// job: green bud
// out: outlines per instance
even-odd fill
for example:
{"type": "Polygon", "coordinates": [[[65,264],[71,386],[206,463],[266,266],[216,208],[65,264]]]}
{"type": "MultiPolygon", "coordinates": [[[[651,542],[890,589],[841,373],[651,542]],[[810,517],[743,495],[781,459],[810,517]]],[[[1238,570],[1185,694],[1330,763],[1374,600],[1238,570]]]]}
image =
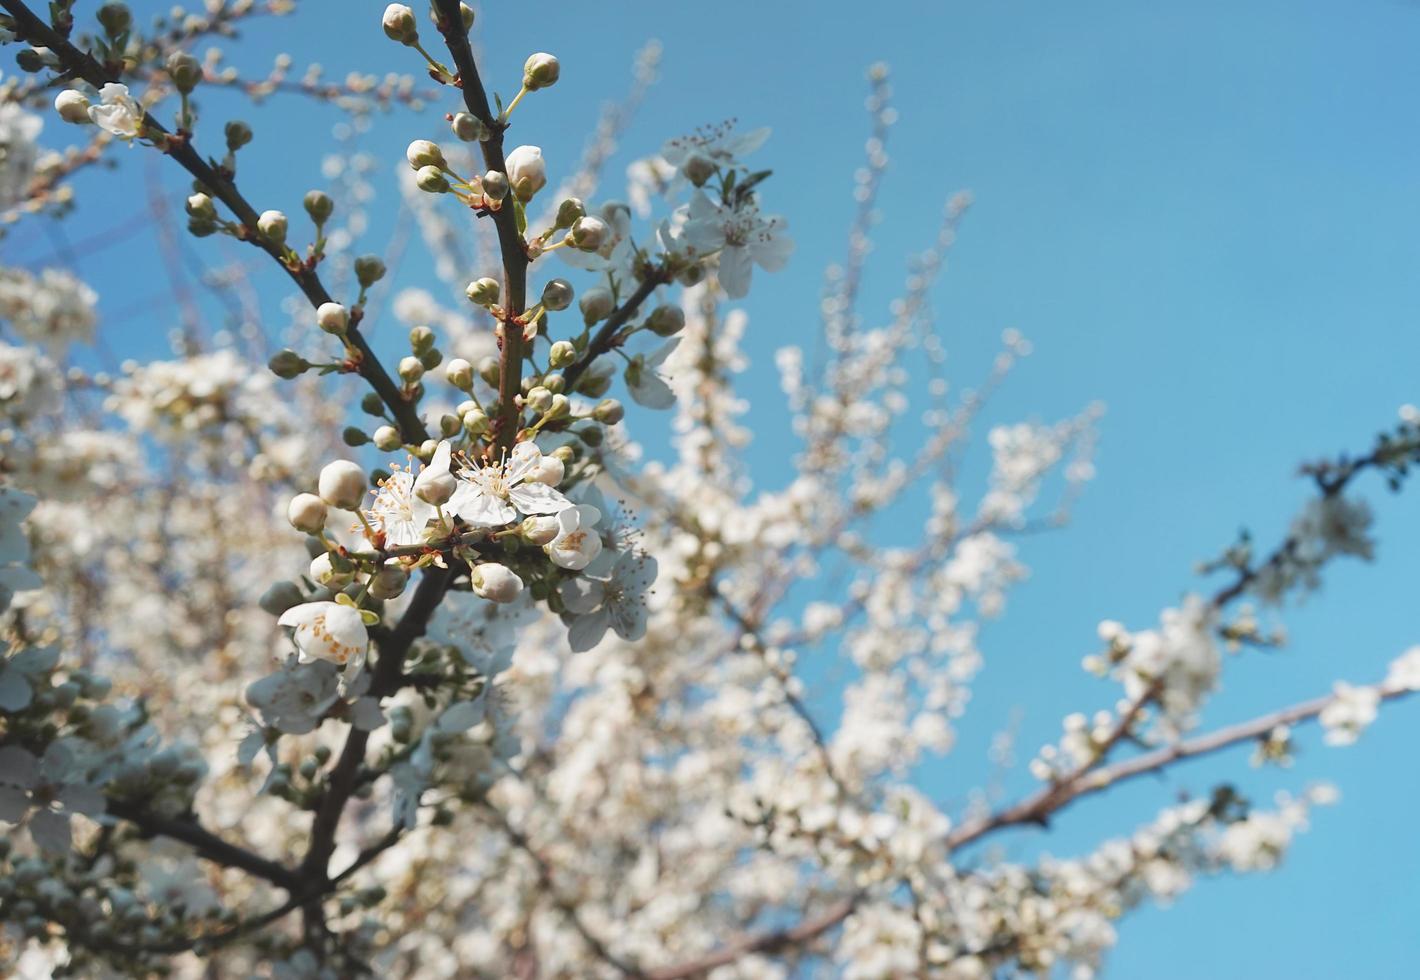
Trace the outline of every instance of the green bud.
{"type": "Polygon", "coordinates": [[[594,448],[600,446],[604,440],[603,430],[596,427],[589,427],[577,431],[577,434],[584,443],[590,447],[594,448]]]}
{"type": "Polygon", "coordinates": [[[371,439],[379,450],[386,452],[392,452],[400,448],[402,441],[399,431],[395,427],[388,425],[382,425],[375,429],[371,439]]]}
{"type": "Polygon", "coordinates": [[[478,306],[489,307],[498,303],[500,296],[500,287],[498,281],[489,277],[485,277],[472,281],[466,288],[466,297],[478,306]]]}
{"type": "Polygon", "coordinates": [[[429,140],[413,140],[407,147],[406,158],[411,168],[417,171],[430,166],[440,169],[446,167],[446,161],[441,149],[437,144],[429,140]]]}
{"type": "Polygon", "coordinates": [[[579,219],[586,215],[585,202],[576,198],[569,198],[561,202],[557,211],[555,228],[559,229],[568,228],[579,219]]]}
{"type": "Polygon", "coordinates": [[[550,373],[543,376],[541,384],[555,394],[562,393],[565,389],[565,379],[560,373],[550,373]]]}
{"type": "Polygon", "coordinates": [[[602,424],[611,425],[619,423],[624,417],[624,407],[618,400],[607,398],[598,403],[593,412],[593,418],[602,424]]]}
{"type": "Polygon", "coordinates": [[[412,328],[409,333],[409,340],[412,351],[417,355],[421,354],[433,348],[436,340],[435,334],[429,326],[419,325],[412,328]]]}
{"type": "Polygon", "coordinates": [[[311,190],[303,197],[303,204],[306,211],[314,223],[321,225],[333,214],[334,202],[328,194],[320,190],[311,190]]]}
{"type": "Polygon", "coordinates": [[[498,360],[490,355],[481,358],[477,369],[480,377],[491,387],[497,388],[499,384],[500,372],[500,366],[498,360]]]}
{"type": "Polygon", "coordinates": [[[558,419],[567,416],[570,412],[570,402],[566,395],[558,393],[552,395],[552,403],[544,414],[551,419],[558,419]]]}
{"type": "Polygon", "coordinates": [[[20,51],[16,56],[17,66],[23,71],[30,73],[36,73],[41,71],[46,67],[43,58],[36,50],[26,48],[20,51]]]}
{"type": "Polygon", "coordinates": [[[471,388],[473,377],[473,366],[464,358],[454,358],[448,362],[445,369],[446,373],[446,379],[455,387],[466,392],[471,388]]]}
{"type": "Polygon", "coordinates": [[[477,436],[486,432],[489,427],[489,420],[486,414],[480,410],[476,408],[463,414],[461,420],[463,427],[470,435],[477,436]]]}
{"type": "Polygon", "coordinates": [[[554,85],[560,77],[560,65],[556,57],[548,53],[540,52],[532,55],[526,60],[524,68],[523,86],[531,92],[554,85]]]}
{"type": "Polygon", "coordinates": [[[202,78],[202,68],[200,62],[189,53],[181,51],[175,51],[168,56],[165,66],[167,72],[179,92],[186,94],[191,92],[202,78]]]}
{"type": "Polygon", "coordinates": [[[99,22],[110,38],[115,38],[125,33],[130,29],[132,21],[132,15],[127,5],[120,3],[105,3],[99,9],[96,15],[99,22]]]}
{"type": "Polygon", "coordinates": [[[384,413],[384,404],[379,395],[373,392],[368,392],[362,397],[361,404],[362,410],[367,414],[374,416],[382,416],[384,413]]]}
{"type": "Polygon", "coordinates": [[[574,296],[574,290],[570,283],[564,279],[555,278],[548,281],[543,290],[541,297],[542,304],[548,311],[559,311],[567,309],[572,303],[574,296]]]}
{"type": "Polygon", "coordinates": [[[342,437],[345,444],[352,447],[356,447],[367,444],[370,440],[369,435],[359,428],[354,426],[349,426],[344,429],[342,433],[342,437]]]}
{"type": "Polygon", "coordinates": [[[450,123],[452,131],[456,137],[465,142],[483,141],[489,138],[490,132],[480,119],[467,112],[459,112],[454,115],[450,123]]]}
{"type": "Polygon", "coordinates": [[[661,337],[670,337],[680,332],[685,327],[685,315],[681,308],[669,305],[662,305],[653,310],[646,320],[645,325],[650,331],[661,337]]]}
{"type": "Polygon", "coordinates": [[[418,42],[417,23],[412,9],[404,4],[389,4],[382,17],[382,28],[387,37],[406,46],[412,46],[418,42]]]}
{"type": "Polygon", "coordinates": [[[227,123],[225,127],[225,139],[229,151],[235,152],[252,141],[254,135],[252,129],[246,122],[239,120],[234,120],[227,123]]]}
{"type": "Polygon", "coordinates": [[[445,438],[451,438],[459,432],[462,427],[462,422],[460,418],[454,415],[447,414],[440,416],[439,425],[440,433],[445,438]]]}
{"type": "Polygon", "coordinates": [[[296,584],[290,581],[278,581],[270,586],[263,594],[258,601],[259,608],[273,616],[279,616],[289,609],[303,602],[304,598],[300,589],[296,584]]]}
{"type": "Polygon", "coordinates": [[[291,349],[283,349],[272,356],[268,362],[269,369],[279,377],[287,380],[292,379],[302,374],[312,366],[308,361],[291,349]]]}
{"type": "Polygon", "coordinates": [[[450,189],[450,185],[443,173],[437,166],[429,165],[418,169],[416,173],[416,185],[420,190],[430,193],[447,193],[450,189]]]}
{"type": "Polygon", "coordinates": [[[443,357],[442,352],[436,348],[432,348],[417,356],[427,372],[437,367],[442,363],[443,357]]]}
{"type": "Polygon", "coordinates": [[[360,286],[367,289],[385,276],[387,270],[384,262],[377,255],[366,255],[355,259],[354,268],[360,286]]]}
{"type": "Polygon", "coordinates": [[[553,393],[543,386],[536,386],[529,391],[526,397],[527,406],[533,411],[539,414],[545,414],[551,406],[554,397],[553,393]]]}
{"type": "Polygon", "coordinates": [[[549,355],[549,365],[555,369],[559,369],[572,365],[577,359],[577,352],[575,347],[570,341],[560,340],[552,344],[549,355]]]}
{"type": "Polygon", "coordinates": [[[507,175],[499,171],[489,171],[481,178],[481,185],[485,196],[490,200],[496,202],[502,201],[508,194],[510,187],[507,175]]]}
{"type": "Polygon", "coordinates": [[[422,378],[425,368],[418,358],[411,356],[403,358],[399,363],[398,368],[399,377],[407,384],[413,384],[422,378]]]}

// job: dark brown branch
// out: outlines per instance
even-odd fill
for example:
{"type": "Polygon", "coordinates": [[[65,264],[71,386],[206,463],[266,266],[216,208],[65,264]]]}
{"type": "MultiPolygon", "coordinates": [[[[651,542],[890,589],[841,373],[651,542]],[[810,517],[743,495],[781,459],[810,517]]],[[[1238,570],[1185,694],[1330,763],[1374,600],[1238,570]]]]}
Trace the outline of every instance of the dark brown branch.
{"type": "Polygon", "coordinates": [[[202,827],[194,820],[166,817],[151,813],[128,801],[108,800],[107,813],[136,825],[146,835],[167,837],[187,844],[200,856],[220,865],[238,868],[290,891],[300,888],[302,879],[296,871],[228,842],[202,827]]]}
{"type": "Polygon", "coordinates": [[[647,274],[633,294],[604,321],[580,358],[563,372],[567,390],[572,390],[594,360],[616,346],[618,330],[625,325],[657,287],[670,282],[670,275],[664,268],[658,267],[647,274]]]}
{"type": "MultiPolygon", "coordinates": [[[[155,134],[154,142],[228,207],[242,227],[245,239],[270,255],[279,263],[314,308],[332,300],[315,270],[304,263],[288,263],[282,247],[257,234],[258,212],[239,192],[232,178],[198,155],[187,134],[171,134],[149,114],[144,115],[145,132],[155,134]]],[[[98,87],[121,79],[38,17],[21,0],[0,0],[0,6],[14,18],[19,38],[50,49],[58,57],[67,74],[98,87]]],[[[357,369],[395,416],[406,442],[419,444],[429,437],[415,407],[382,366],[356,324],[352,323],[346,337],[360,355],[357,369]]]]}

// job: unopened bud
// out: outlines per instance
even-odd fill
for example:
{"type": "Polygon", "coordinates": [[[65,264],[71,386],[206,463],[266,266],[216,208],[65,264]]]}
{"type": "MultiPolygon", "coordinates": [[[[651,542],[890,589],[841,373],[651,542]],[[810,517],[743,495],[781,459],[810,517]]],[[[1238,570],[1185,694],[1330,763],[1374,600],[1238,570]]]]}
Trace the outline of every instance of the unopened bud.
{"type": "Polygon", "coordinates": [[[398,363],[398,374],[406,384],[413,384],[422,378],[425,368],[418,358],[413,356],[406,356],[398,363]]]}
{"type": "Polygon", "coordinates": [[[480,183],[485,197],[494,202],[501,202],[507,195],[509,191],[509,181],[507,175],[501,172],[489,170],[481,179],[480,183]]]}
{"type": "Polygon", "coordinates": [[[400,448],[402,441],[399,431],[395,427],[388,425],[383,425],[375,429],[371,439],[379,450],[386,452],[391,452],[400,448]]]}
{"type": "Polygon", "coordinates": [[[307,213],[314,223],[321,226],[333,213],[334,204],[333,200],[326,192],[319,190],[311,190],[304,195],[303,205],[307,213]]]}
{"type": "Polygon", "coordinates": [[[574,296],[574,290],[570,283],[563,279],[555,278],[545,284],[541,297],[542,304],[548,311],[559,311],[567,309],[572,303],[574,296]]]}
{"type": "Polygon", "coordinates": [[[354,569],[349,563],[342,560],[339,566],[329,553],[322,553],[314,558],[309,567],[309,578],[319,585],[338,590],[351,582],[354,577],[354,569]]]}
{"type": "Polygon", "coordinates": [[[421,190],[428,193],[447,193],[450,189],[450,184],[438,166],[429,165],[418,168],[415,178],[416,186],[421,190]]]}
{"type": "Polygon", "coordinates": [[[288,226],[288,220],[285,214],[276,210],[269,210],[260,214],[258,222],[258,229],[263,236],[275,244],[282,245],[286,241],[288,226]]]}
{"type": "Polygon", "coordinates": [[[487,431],[490,423],[486,414],[481,410],[475,408],[462,414],[461,422],[465,431],[474,436],[481,435],[487,431]]]}
{"type": "Polygon", "coordinates": [[[409,340],[412,351],[416,354],[421,354],[433,348],[436,338],[434,333],[430,327],[423,325],[412,327],[409,333],[409,340]]]}
{"type": "Polygon", "coordinates": [[[527,517],[520,526],[519,532],[521,537],[529,543],[539,547],[549,544],[560,534],[561,526],[555,514],[527,517]]]}
{"type": "Polygon", "coordinates": [[[414,140],[407,147],[406,157],[412,169],[418,170],[425,167],[432,166],[441,169],[446,166],[446,161],[439,146],[431,141],[427,140],[414,140]]]}
{"type": "Polygon", "coordinates": [[[354,263],[354,270],[360,286],[367,289],[375,283],[382,279],[386,273],[386,266],[382,259],[374,255],[365,255],[356,259],[354,263]]]}
{"type": "Polygon", "coordinates": [[[168,56],[165,66],[167,72],[178,91],[185,94],[191,92],[202,78],[202,68],[200,62],[192,55],[183,51],[175,51],[168,56]]]}
{"type": "Polygon", "coordinates": [[[473,379],[473,368],[470,362],[462,358],[454,358],[447,363],[445,370],[446,380],[455,387],[466,392],[472,387],[473,379]]]}
{"type": "Polygon", "coordinates": [[[450,121],[451,130],[458,139],[467,142],[485,141],[490,135],[488,128],[475,116],[467,112],[457,112],[450,121]]]}
{"type": "Polygon", "coordinates": [[[349,313],[345,306],[334,302],[327,302],[320,305],[317,310],[317,322],[322,330],[333,335],[342,335],[347,331],[349,323],[349,313]]]}
{"type": "Polygon", "coordinates": [[[186,211],[191,217],[207,220],[215,220],[216,216],[215,206],[210,196],[204,193],[194,193],[187,198],[186,205],[186,211]]]}
{"type": "Polygon", "coordinates": [[[579,304],[585,322],[588,326],[609,316],[615,310],[615,299],[611,290],[603,286],[594,286],[583,292],[579,304]]]}
{"type": "Polygon", "coordinates": [[[500,287],[498,281],[489,277],[485,277],[472,281],[466,288],[466,297],[478,306],[488,307],[498,303],[500,295],[500,287]]]}
{"type": "Polygon", "coordinates": [[[363,429],[353,426],[348,426],[343,429],[342,434],[342,438],[345,444],[352,447],[358,447],[366,444],[370,442],[370,437],[363,429]]]}
{"type": "Polygon", "coordinates": [[[553,393],[543,386],[536,386],[529,391],[525,399],[528,407],[533,411],[539,414],[545,413],[552,404],[553,393]]]}
{"type": "Polygon", "coordinates": [[[374,598],[382,600],[392,599],[402,594],[408,583],[409,576],[406,571],[397,565],[384,565],[372,576],[370,584],[370,593],[374,598]]]}
{"type": "Polygon", "coordinates": [[[283,349],[272,356],[268,362],[269,369],[279,377],[287,380],[292,379],[302,374],[312,366],[309,362],[294,351],[289,349],[283,349]]]}
{"type": "Polygon", "coordinates": [[[621,422],[624,417],[624,408],[621,402],[615,399],[605,399],[598,403],[593,412],[593,416],[597,421],[607,425],[613,425],[621,422]]]}
{"type": "Polygon", "coordinates": [[[700,153],[692,153],[683,163],[681,169],[687,179],[694,185],[698,187],[703,186],[715,173],[716,165],[712,159],[700,153]]]}
{"type": "Polygon", "coordinates": [[[661,337],[670,337],[680,332],[685,327],[685,316],[683,310],[677,306],[663,305],[653,310],[646,320],[646,327],[652,332],[661,337]]]}
{"type": "Polygon", "coordinates": [[[474,592],[482,598],[501,603],[513,602],[523,590],[523,583],[519,576],[505,566],[495,563],[482,563],[471,568],[470,581],[474,592]]]}
{"type": "Polygon", "coordinates": [[[530,91],[534,91],[551,86],[556,83],[560,75],[560,65],[557,58],[551,54],[539,52],[532,55],[526,60],[524,68],[523,86],[530,91]]]}
{"type": "Polygon", "coordinates": [[[559,340],[552,345],[549,354],[549,363],[552,368],[557,369],[569,366],[577,360],[577,352],[575,347],[571,342],[564,340],[559,340]]]}
{"type": "Polygon", "coordinates": [[[568,228],[586,214],[584,202],[577,198],[568,198],[559,205],[556,217],[556,229],[568,228]]]}
{"type": "Polygon", "coordinates": [[[225,126],[224,132],[227,147],[230,151],[235,152],[252,141],[254,135],[252,129],[246,122],[239,120],[231,120],[225,126]]]}
{"type": "Polygon", "coordinates": [[[87,124],[91,122],[88,112],[90,105],[88,98],[82,93],[72,89],[65,89],[56,96],[55,107],[61,118],[66,122],[78,124],[87,124]]]}
{"type": "Polygon", "coordinates": [[[326,465],[321,471],[318,481],[318,494],[326,503],[339,509],[352,510],[357,509],[364,497],[367,485],[365,473],[358,464],[345,460],[337,460],[326,465]]]}
{"type": "Polygon", "coordinates": [[[499,387],[500,373],[500,366],[498,360],[494,357],[489,355],[480,359],[477,369],[480,377],[489,385],[495,388],[499,387]]]}
{"type": "Polygon", "coordinates": [[[279,581],[271,585],[258,600],[258,606],[264,611],[273,616],[279,616],[289,609],[303,602],[304,598],[300,589],[295,583],[288,581],[279,581]]]}
{"type": "Polygon", "coordinates": [[[570,402],[566,395],[558,393],[553,395],[552,402],[544,414],[551,419],[556,419],[564,417],[570,413],[570,402]]]}
{"type": "Polygon", "coordinates": [[[510,186],[520,201],[527,202],[547,183],[546,168],[541,149],[537,146],[521,145],[509,153],[506,158],[507,176],[510,186]]]}
{"type": "Polygon", "coordinates": [[[367,414],[379,417],[384,415],[384,402],[376,392],[368,392],[361,398],[361,409],[367,414]]]}
{"type": "Polygon", "coordinates": [[[593,252],[599,249],[606,241],[610,233],[610,228],[604,220],[591,214],[577,220],[572,226],[568,236],[572,245],[582,251],[593,252]]]}
{"type": "Polygon", "coordinates": [[[288,520],[294,528],[308,534],[317,534],[324,528],[327,514],[327,506],[321,498],[312,493],[300,493],[293,497],[288,506],[288,520]]]}
{"type": "Polygon", "coordinates": [[[408,6],[401,4],[389,4],[385,10],[382,19],[382,27],[387,37],[406,46],[411,46],[417,43],[418,39],[417,23],[413,10],[408,6]]]}
{"type": "Polygon", "coordinates": [[[117,37],[130,29],[132,21],[131,13],[127,5],[120,3],[106,3],[99,8],[96,15],[99,22],[110,37],[117,37]]]}

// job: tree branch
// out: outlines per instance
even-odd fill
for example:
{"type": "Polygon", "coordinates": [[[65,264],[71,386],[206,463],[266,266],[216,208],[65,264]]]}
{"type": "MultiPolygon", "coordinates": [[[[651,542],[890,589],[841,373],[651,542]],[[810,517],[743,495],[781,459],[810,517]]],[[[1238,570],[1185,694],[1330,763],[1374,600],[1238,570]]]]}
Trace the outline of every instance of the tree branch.
{"type": "Polygon", "coordinates": [[[617,333],[622,326],[634,316],[640,307],[657,287],[670,282],[669,272],[663,267],[657,267],[648,273],[633,294],[604,321],[580,358],[566,369],[563,374],[567,389],[572,390],[594,360],[614,347],[617,333]]]}
{"type": "Polygon", "coordinates": [[[148,812],[131,802],[109,799],[106,808],[108,813],[135,825],[147,835],[167,837],[187,844],[200,856],[219,865],[238,868],[290,891],[299,889],[302,879],[296,871],[228,842],[202,827],[194,820],[165,817],[148,812]]]}

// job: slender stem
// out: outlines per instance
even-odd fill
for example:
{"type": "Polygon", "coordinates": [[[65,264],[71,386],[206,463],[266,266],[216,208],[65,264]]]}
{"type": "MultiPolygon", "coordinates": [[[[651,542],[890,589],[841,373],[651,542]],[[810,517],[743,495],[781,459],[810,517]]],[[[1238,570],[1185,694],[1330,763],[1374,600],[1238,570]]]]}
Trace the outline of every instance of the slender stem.
{"type": "Polygon", "coordinates": [[[670,282],[670,274],[665,268],[659,267],[647,274],[633,294],[604,321],[580,358],[563,372],[566,386],[570,391],[596,358],[614,348],[617,333],[636,313],[657,287],[670,282]]]}

